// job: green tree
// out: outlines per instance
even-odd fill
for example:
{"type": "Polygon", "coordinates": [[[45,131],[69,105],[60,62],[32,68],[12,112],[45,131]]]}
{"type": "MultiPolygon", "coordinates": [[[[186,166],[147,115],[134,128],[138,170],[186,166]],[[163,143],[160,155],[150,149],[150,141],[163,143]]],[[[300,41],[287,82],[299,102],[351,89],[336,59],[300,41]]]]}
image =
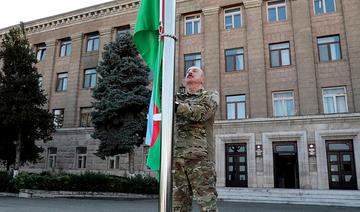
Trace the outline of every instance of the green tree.
{"type": "Polygon", "coordinates": [[[146,117],[147,109],[150,98],[150,91],[147,87],[149,83],[148,77],[149,73],[149,69],[144,64],[132,40],[132,36],[127,32],[119,37],[115,42],[111,42],[104,47],[103,59],[97,68],[97,72],[100,75],[99,82],[94,90],[93,95],[95,102],[93,102],[94,110],[92,113],[92,119],[95,129],[93,137],[101,141],[99,148],[96,155],[104,159],[107,156],[112,156],[118,154],[131,153],[135,146],[142,144],[145,136],[146,128],[146,117]]]}
{"type": "Polygon", "coordinates": [[[38,140],[46,141],[51,139],[51,133],[54,132],[53,115],[43,108],[47,101],[46,96],[40,88],[38,81],[40,76],[35,65],[37,62],[36,57],[29,44],[24,31],[19,28],[14,28],[4,35],[1,43],[0,56],[0,60],[2,60],[2,71],[0,71],[0,159],[4,161],[8,168],[14,164],[14,170],[18,170],[21,164],[27,162],[35,162],[40,158],[41,148],[34,143],[38,140]]]}

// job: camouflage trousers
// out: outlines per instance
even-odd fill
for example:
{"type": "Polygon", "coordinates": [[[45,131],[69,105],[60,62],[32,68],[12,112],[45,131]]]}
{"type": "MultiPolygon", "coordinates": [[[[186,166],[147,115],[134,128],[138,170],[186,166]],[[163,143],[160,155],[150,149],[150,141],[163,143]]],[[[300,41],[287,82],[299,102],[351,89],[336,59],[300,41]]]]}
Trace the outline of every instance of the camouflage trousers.
{"type": "Polygon", "coordinates": [[[197,202],[200,208],[200,212],[218,212],[216,204],[217,199],[216,184],[216,178],[215,171],[214,162],[209,161],[205,160],[189,159],[175,158],[174,163],[174,167],[175,171],[173,179],[174,180],[173,189],[173,212],[192,212],[192,203],[193,197],[197,202]]]}

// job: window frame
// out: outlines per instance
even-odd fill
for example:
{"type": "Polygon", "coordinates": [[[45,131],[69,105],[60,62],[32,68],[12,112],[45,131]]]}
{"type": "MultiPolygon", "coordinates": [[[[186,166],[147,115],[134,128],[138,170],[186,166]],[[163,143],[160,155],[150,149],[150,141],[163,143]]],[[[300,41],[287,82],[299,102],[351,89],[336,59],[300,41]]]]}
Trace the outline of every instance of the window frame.
{"type": "Polygon", "coordinates": [[[86,169],[87,163],[87,147],[76,147],[76,169],[86,169]],[[82,150],[85,150],[85,153],[81,153],[82,150]]]}
{"type": "Polygon", "coordinates": [[[336,4],[336,0],[332,0],[334,5],[334,10],[335,11],[331,12],[326,11],[326,0],[318,0],[322,2],[323,8],[322,13],[317,14],[316,12],[315,5],[315,1],[317,0],[312,0],[313,4],[313,11],[315,16],[326,14],[336,13],[337,9],[336,4]]]}
{"type": "Polygon", "coordinates": [[[86,44],[86,52],[92,52],[99,51],[100,47],[100,34],[96,32],[97,33],[91,33],[87,35],[86,44]],[[97,50],[96,48],[95,50],[95,45],[94,45],[96,40],[98,40],[97,50]],[[89,42],[93,43],[91,44],[91,48],[89,51],[89,42]]]}
{"type": "Polygon", "coordinates": [[[245,69],[245,55],[244,48],[242,47],[238,47],[240,48],[225,49],[224,51],[225,59],[225,72],[229,72],[244,71],[245,69]],[[231,70],[227,70],[227,58],[229,57],[233,57],[234,59],[234,63],[233,68],[235,68],[231,70]],[[242,63],[243,69],[241,69],[237,70],[236,67],[237,63],[236,62],[236,57],[242,55],[242,63]],[[227,50],[228,51],[232,51],[230,50],[242,50],[242,53],[238,54],[230,55],[226,55],[227,50]]]}
{"type": "Polygon", "coordinates": [[[53,122],[56,129],[62,128],[64,123],[64,115],[65,109],[63,108],[56,108],[54,109],[53,110],[53,122]],[[54,112],[59,111],[62,113],[57,114],[54,112]]]}
{"type": "Polygon", "coordinates": [[[201,52],[197,52],[197,53],[184,54],[184,76],[186,76],[187,69],[188,69],[186,65],[186,63],[187,61],[191,61],[192,63],[193,64],[189,67],[195,66],[196,61],[200,61],[200,69],[202,65],[201,66],[202,60],[202,56],[201,52]],[[200,55],[200,59],[189,60],[186,60],[186,56],[194,56],[196,55],[200,55]]]}
{"type": "Polygon", "coordinates": [[[44,61],[46,59],[46,55],[47,45],[44,43],[40,43],[42,44],[38,44],[34,45],[36,46],[36,58],[38,62],[44,61]],[[40,54],[40,58],[39,56],[40,54]]]}
{"type": "Polygon", "coordinates": [[[348,113],[349,111],[348,105],[347,92],[346,86],[338,86],[336,87],[330,87],[322,88],[322,92],[323,110],[324,114],[333,114],[344,113],[348,113]],[[338,112],[337,105],[337,100],[336,102],[337,97],[341,97],[339,96],[344,96],[345,98],[345,102],[346,112],[338,112]],[[334,108],[334,113],[328,112],[325,111],[325,97],[332,97],[334,108]],[[325,89],[326,90],[338,89],[341,88],[342,88],[344,92],[344,93],[340,95],[338,94],[332,95],[334,94],[324,94],[325,89]]]}
{"type": "Polygon", "coordinates": [[[270,68],[278,68],[290,66],[292,65],[291,50],[290,45],[290,41],[286,41],[284,42],[274,43],[270,43],[268,47],[269,47],[269,54],[270,64],[270,68]],[[289,52],[289,65],[283,65],[282,56],[281,51],[284,50],[288,50],[289,52]],[[279,53],[279,66],[273,66],[272,61],[272,52],[274,51],[278,51],[279,53]],[[271,50],[271,46],[273,45],[284,44],[287,43],[289,47],[287,48],[282,48],[274,50],[271,50]]]}
{"type": "Polygon", "coordinates": [[[52,169],[56,168],[57,156],[57,148],[55,147],[48,147],[47,150],[48,150],[47,159],[47,167],[48,169],[52,169]],[[55,153],[51,153],[53,152],[50,150],[55,150],[55,153]],[[51,164],[50,162],[50,158],[52,162],[51,164]]]}
{"type": "Polygon", "coordinates": [[[112,156],[110,156],[108,158],[108,169],[111,170],[119,170],[120,168],[120,154],[112,156]],[[113,162],[113,167],[112,164],[112,160],[113,162]]]}
{"type": "Polygon", "coordinates": [[[339,34],[335,34],[337,35],[321,36],[317,37],[317,45],[318,57],[318,61],[321,63],[326,62],[339,61],[343,59],[341,44],[341,38],[339,34]],[[340,58],[335,60],[332,60],[331,47],[332,44],[339,44],[339,48],[340,58]],[[327,47],[328,58],[329,60],[322,61],[321,59],[320,52],[320,46],[323,46],[321,45],[326,45],[327,47]],[[332,37],[338,37],[338,42],[333,42],[323,43],[319,44],[319,39],[325,38],[329,38],[332,37]]]}
{"type": "Polygon", "coordinates": [[[56,90],[54,91],[59,92],[63,92],[67,91],[68,85],[68,72],[60,72],[62,73],[57,73],[56,86],[56,90]],[[60,77],[60,75],[64,75],[62,74],[66,74],[66,77],[60,77]],[[65,80],[63,79],[66,79],[66,88],[64,85],[65,80]],[[61,82],[61,89],[58,89],[60,84],[61,82]]]}
{"type": "Polygon", "coordinates": [[[274,0],[270,1],[267,1],[266,7],[267,15],[267,21],[268,23],[274,23],[278,22],[285,21],[288,19],[287,8],[287,4],[286,0],[284,0],[284,3],[280,3],[276,5],[270,5],[269,7],[269,3],[280,1],[281,0],[274,0]],[[271,22],[270,22],[269,17],[269,9],[271,8],[275,8],[276,12],[276,20],[271,22]],[[286,7],[285,8],[285,20],[279,20],[279,12],[278,8],[282,6],[286,7]]]}
{"type": "Polygon", "coordinates": [[[224,29],[226,30],[237,29],[242,27],[243,25],[242,11],[240,6],[236,7],[233,7],[224,9],[224,29]],[[234,21],[234,16],[236,15],[239,14],[240,16],[240,26],[237,28],[235,28],[234,21]],[[225,28],[227,27],[226,22],[226,18],[227,16],[231,16],[232,18],[232,23],[230,28],[225,28]],[[235,9],[239,9],[239,11],[237,12],[231,12],[227,14],[226,12],[230,10],[234,10],[235,9]]]}
{"type": "Polygon", "coordinates": [[[80,110],[80,124],[79,122],[80,127],[93,127],[91,116],[91,113],[93,109],[92,107],[81,107],[80,110]],[[87,114],[89,115],[86,115],[86,122],[84,125],[83,120],[83,115],[84,115],[87,114]],[[90,111],[86,113],[84,111],[90,111]]]}
{"type": "Polygon", "coordinates": [[[130,30],[130,25],[122,25],[124,26],[120,26],[116,28],[116,38],[119,38],[121,34],[126,33],[131,33],[130,30]]]}
{"type": "MultiPolygon", "coordinates": [[[[272,99],[273,113],[273,117],[289,117],[294,116],[296,115],[295,100],[294,96],[294,92],[293,90],[289,90],[287,91],[276,91],[272,92],[272,99]],[[275,100],[280,100],[283,107],[283,108],[286,108],[285,112],[286,114],[282,116],[283,115],[276,115],[275,104],[275,100]],[[286,100],[292,100],[292,102],[293,114],[291,115],[288,114],[286,103],[286,100]],[[282,94],[284,93],[290,93],[292,94],[292,98],[288,97],[287,99],[286,97],[274,98],[275,94],[282,94]],[[285,104],[285,107],[284,106],[285,104]]],[[[284,112],[283,110],[282,112],[284,112]]]]}
{"type": "Polygon", "coordinates": [[[71,38],[67,38],[60,40],[60,46],[59,53],[59,57],[66,57],[71,55],[72,51],[72,42],[71,38]],[[61,53],[63,53],[62,49],[64,48],[64,55],[61,53]]]}
{"type": "Polygon", "coordinates": [[[191,14],[193,15],[188,15],[184,17],[184,35],[190,36],[191,35],[200,34],[202,30],[201,29],[201,14],[191,14]],[[186,28],[187,23],[188,23],[191,22],[192,24],[192,32],[190,35],[187,31],[187,26],[186,28]],[[195,31],[195,26],[194,22],[195,22],[198,21],[199,23],[199,30],[196,34],[195,31]],[[194,19],[186,20],[191,17],[194,17],[194,19]]]}
{"type": "Polygon", "coordinates": [[[84,69],[83,84],[83,88],[86,89],[94,89],[97,83],[97,69],[95,68],[90,68],[88,69],[84,69]],[[92,80],[94,76],[95,78],[95,83],[92,87],[92,80]],[[95,71],[95,73],[86,74],[87,71],[95,71]],[[87,76],[91,76],[89,78],[89,82],[86,82],[86,78],[87,76]],[[88,86],[85,84],[88,83],[88,86]]]}
{"type": "Polygon", "coordinates": [[[226,110],[226,120],[240,120],[247,119],[246,101],[246,94],[238,94],[236,95],[227,95],[225,96],[226,110]],[[234,119],[230,119],[228,116],[229,112],[228,109],[228,105],[230,104],[234,104],[235,106],[235,117],[234,119]],[[243,103],[244,105],[244,118],[238,118],[238,104],[242,104],[243,103]],[[229,97],[235,97],[238,96],[242,96],[244,97],[244,101],[232,101],[228,102],[227,99],[229,97]]]}

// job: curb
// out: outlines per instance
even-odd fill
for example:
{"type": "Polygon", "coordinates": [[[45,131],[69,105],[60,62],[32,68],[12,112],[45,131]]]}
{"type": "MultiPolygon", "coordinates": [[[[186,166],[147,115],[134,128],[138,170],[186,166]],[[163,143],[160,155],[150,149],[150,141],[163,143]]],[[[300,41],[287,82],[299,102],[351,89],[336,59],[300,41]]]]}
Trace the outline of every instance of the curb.
{"type": "Polygon", "coordinates": [[[18,197],[18,194],[16,193],[12,193],[0,192],[0,197],[18,197]]]}
{"type": "Polygon", "coordinates": [[[139,194],[126,193],[108,192],[95,192],[73,191],[51,191],[39,190],[21,189],[18,196],[20,198],[80,198],[101,199],[157,199],[159,195],[139,194]]]}

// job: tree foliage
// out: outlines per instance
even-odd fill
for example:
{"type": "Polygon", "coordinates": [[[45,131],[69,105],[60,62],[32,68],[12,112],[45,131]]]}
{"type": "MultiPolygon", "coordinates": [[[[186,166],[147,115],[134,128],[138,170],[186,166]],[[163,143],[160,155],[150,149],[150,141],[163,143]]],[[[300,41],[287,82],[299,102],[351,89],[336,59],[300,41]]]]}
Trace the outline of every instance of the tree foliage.
{"type": "Polygon", "coordinates": [[[39,159],[42,149],[35,144],[36,139],[46,141],[51,139],[51,134],[54,130],[52,114],[43,108],[47,101],[45,94],[39,87],[38,81],[40,76],[35,65],[37,62],[36,57],[30,46],[24,32],[18,28],[14,28],[4,35],[1,43],[0,56],[0,60],[2,60],[2,68],[0,72],[0,159],[10,165],[15,163],[16,145],[20,146],[20,161],[23,163],[28,161],[35,162],[39,159]]]}
{"type": "Polygon", "coordinates": [[[149,70],[144,64],[132,40],[132,36],[128,33],[122,35],[115,41],[108,44],[104,48],[103,59],[98,66],[97,71],[100,76],[99,82],[94,90],[93,95],[95,102],[93,102],[94,110],[92,114],[92,120],[94,124],[95,130],[93,137],[102,141],[96,154],[101,158],[118,154],[130,153],[134,147],[142,144],[145,136],[146,128],[146,117],[147,109],[150,98],[150,91],[147,87],[149,83],[148,78],[149,70]]]}

